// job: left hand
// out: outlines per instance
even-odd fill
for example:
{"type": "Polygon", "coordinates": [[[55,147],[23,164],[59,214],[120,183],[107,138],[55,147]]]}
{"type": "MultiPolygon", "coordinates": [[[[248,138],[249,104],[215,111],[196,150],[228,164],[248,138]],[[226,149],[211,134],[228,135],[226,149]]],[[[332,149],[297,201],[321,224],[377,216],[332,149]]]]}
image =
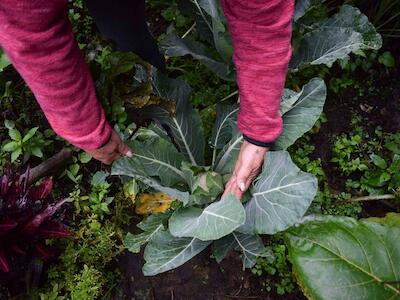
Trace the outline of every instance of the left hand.
{"type": "Polygon", "coordinates": [[[241,147],[238,159],[237,161],[232,175],[225,187],[224,196],[231,194],[235,195],[240,200],[243,194],[249,187],[252,182],[256,177],[260,171],[263,163],[265,155],[269,148],[254,145],[246,141],[245,140],[241,147]]]}

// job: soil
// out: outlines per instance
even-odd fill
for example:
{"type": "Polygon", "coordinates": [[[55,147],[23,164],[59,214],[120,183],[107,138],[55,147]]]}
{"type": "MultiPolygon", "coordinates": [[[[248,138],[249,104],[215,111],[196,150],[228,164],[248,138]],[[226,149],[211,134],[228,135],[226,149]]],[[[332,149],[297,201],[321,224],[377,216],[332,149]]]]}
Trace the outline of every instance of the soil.
{"type": "Polygon", "coordinates": [[[142,254],[134,254],[126,252],[120,257],[119,265],[123,280],[115,290],[117,291],[112,298],[116,300],[129,299],[151,300],[154,299],[164,300],[165,299],[194,300],[245,299],[285,299],[289,300],[293,299],[301,300],[306,298],[298,291],[286,296],[279,296],[272,292],[267,292],[262,289],[261,278],[254,275],[248,270],[243,271],[240,259],[234,252],[219,264],[214,259],[210,258],[210,250],[207,249],[180,267],[165,273],[150,277],[145,277],[142,273],[141,268],[144,263],[142,254]]]}
{"type": "MultiPolygon", "coordinates": [[[[331,150],[334,137],[339,134],[352,131],[350,123],[353,113],[359,114],[362,118],[362,124],[369,133],[373,133],[376,127],[380,126],[384,132],[391,133],[400,132],[400,87],[399,83],[400,75],[400,68],[397,67],[392,70],[388,70],[377,62],[375,62],[371,74],[362,70],[358,70],[351,75],[358,82],[366,82],[366,85],[371,84],[376,90],[375,94],[368,94],[363,97],[359,97],[355,88],[351,87],[339,94],[334,93],[328,90],[327,98],[324,109],[328,121],[322,125],[320,131],[316,134],[312,136],[312,142],[316,148],[312,158],[321,160],[329,185],[333,191],[343,191],[345,179],[337,171],[330,162],[331,158],[331,150]]],[[[400,45],[400,41],[395,41],[391,40],[390,46],[384,48],[391,52],[398,65],[400,62],[400,52],[396,50],[400,45]]],[[[341,71],[339,67],[335,66],[331,71],[332,77],[339,76],[341,71]]],[[[324,81],[329,82],[328,78],[324,81]]]]}

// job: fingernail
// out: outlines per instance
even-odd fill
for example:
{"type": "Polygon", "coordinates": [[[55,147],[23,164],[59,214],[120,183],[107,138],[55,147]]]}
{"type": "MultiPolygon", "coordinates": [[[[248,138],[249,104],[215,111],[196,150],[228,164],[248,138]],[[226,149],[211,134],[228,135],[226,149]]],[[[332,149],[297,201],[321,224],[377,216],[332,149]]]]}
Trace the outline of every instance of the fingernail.
{"type": "Polygon", "coordinates": [[[238,185],[240,190],[243,192],[245,192],[245,188],[246,190],[245,185],[243,182],[242,183],[241,181],[238,185]]]}
{"type": "Polygon", "coordinates": [[[133,154],[131,150],[129,150],[126,152],[126,156],[130,158],[134,155],[133,154]]]}

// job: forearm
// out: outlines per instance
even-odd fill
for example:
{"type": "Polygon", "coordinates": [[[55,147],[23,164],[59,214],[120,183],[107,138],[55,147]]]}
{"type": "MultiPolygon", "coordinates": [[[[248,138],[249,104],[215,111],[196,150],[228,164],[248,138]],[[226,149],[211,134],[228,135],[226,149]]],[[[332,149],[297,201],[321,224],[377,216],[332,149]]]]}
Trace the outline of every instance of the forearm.
{"type": "Polygon", "coordinates": [[[279,112],[281,96],[284,85],[291,53],[291,24],[294,7],[294,0],[249,1],[231,0],[221,0],[228,22],[234,48],[234,61],[237,72],[237,79],[240,95],[240,111],[238,119],[238,126],[251,143],[267,146],[278,137],[282,129],[282,119],[279,112]]]}
{"type": "Polygon", "coordinates": [[[96,149],[106,143],[110,136],[111,129],[106,120],[103,109],[97,100],[92,78],[76,43],[67,16],[67,1],[23,0],[16,1],[8,0],[0,0],[0,45],[8,55],[14,66],[31,89],[55,132],[76,146],[86,150],[96,149]]]}

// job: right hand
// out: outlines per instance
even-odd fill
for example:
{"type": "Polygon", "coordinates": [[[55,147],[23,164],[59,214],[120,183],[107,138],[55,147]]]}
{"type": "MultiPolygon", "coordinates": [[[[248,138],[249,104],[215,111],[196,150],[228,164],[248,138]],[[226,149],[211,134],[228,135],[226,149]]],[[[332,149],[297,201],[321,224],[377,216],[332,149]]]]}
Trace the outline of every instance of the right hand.
{"type": "Polygon", "coordinates": [[[237,161],[232,175],[225,187],[225,190],[223,196],[230,194],[232,194],[239,199],[243,198],[242,197],[244,192],[248,189],[252,182],[257,176],[261,170],[265,155],[268,150],[268,147],[262,147],[254,145],[246,141],[244,141],[241,147],[238,159],[237,161]]]}
{"type": "Polygon", "coordinates": [[[116,160],[117,160],[123,155],[129,157],[133,156],[132,150],[123,142],[118,134],[113,130],[111,136],[107,143],[103,147],[93,150],[85,151],[90,155],[97,160],[98,160],[105,164],[109,165],[116,160]]]}

